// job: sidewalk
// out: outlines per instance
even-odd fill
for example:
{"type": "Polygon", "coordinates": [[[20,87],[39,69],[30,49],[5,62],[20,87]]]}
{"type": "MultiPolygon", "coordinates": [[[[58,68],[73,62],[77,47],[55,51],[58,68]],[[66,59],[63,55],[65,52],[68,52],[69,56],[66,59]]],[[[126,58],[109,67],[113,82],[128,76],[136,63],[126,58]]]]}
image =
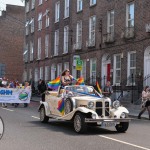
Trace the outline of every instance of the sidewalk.
{"type": "MultiPolygon", "coordinates": [[[[131,104],[126,107],[129,111],[129,116],[132,117],[137,118],[138,115],[141,110],[141,106],[139,105],[135,105],[131,104]]],[[[31,101],[37,102],[40,102],[41,98],[42,97],[33,97],[32,96],[31,101]]],[[[143,119],[149,119],[148,113],[146,109],[145,113],[140,117],[143,119]]]]}

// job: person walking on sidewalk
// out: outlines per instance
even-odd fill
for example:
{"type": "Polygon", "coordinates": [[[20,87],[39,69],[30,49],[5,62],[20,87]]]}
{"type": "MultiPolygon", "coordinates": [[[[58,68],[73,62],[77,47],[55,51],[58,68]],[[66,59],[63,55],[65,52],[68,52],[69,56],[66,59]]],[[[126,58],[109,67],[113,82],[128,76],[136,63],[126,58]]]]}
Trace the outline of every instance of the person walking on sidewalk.
{"type": "Polygon", "coordinates": [[[148,88],[147,96],[147,100],[145,104],[146,109],[147,108],[149,116],[149,121],[150,119],[150,88],[148,88]]]}
{"type": "MultiPolygon", "coordinates": [[[[24,89],[25,89],[29,91],[31,90],[31,85],[30,87],[29,82],[25,81],[25,85],[24,89]]],[[[28,107],[28,103],[24,103],[24,107],[28,107]]]]}
{"type": "Polygon", "coordinates": [[[148,94],[149,86],[145,86],[142,92],[142,109],[138,116],[138,119],[141,119],[141,115],[146,111],[147,107],[146,103],[148,98],[148,96],[147,98],[148,94]]]}
{"type": "Polygon", "coordinates": [[[45,102],[45,92],[47,89],[47,87],[44,80],[42,80],[40,90],[42,101],[45,102]]]}

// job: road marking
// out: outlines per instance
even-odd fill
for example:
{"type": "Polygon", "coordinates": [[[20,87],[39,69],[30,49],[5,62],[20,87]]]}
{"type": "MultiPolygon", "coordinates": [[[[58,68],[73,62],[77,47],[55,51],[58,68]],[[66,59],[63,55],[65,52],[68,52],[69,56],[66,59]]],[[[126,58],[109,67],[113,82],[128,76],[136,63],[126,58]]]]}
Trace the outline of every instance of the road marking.
{"type": "Polygon", "coordinates": [[[15,111],[10,109],[4,108],[3,108],[1,109],[7,110],[11,112],[15,111]]]}
{"type": "Polygon", "coordinates": [[[30,116],[33,118],[40,120],[40,118],[35,116],[30,116]]]}
{"type": "Polygon", "coordinates": [[[133,144],[119,140],[105,136],[99,135],[100,137],[114,141],[128,145],[138,148],[145,150],[150,150],[149,148],[147,148],[133,144]]]}

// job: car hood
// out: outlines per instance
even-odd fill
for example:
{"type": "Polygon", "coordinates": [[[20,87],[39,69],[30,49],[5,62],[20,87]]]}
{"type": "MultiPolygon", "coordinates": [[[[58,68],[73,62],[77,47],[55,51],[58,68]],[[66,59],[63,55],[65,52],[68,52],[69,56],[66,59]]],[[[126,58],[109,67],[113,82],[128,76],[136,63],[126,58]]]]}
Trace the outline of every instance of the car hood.
{"type": "Polygon", "coordinates": [[[87,100],[85,101],[89,100],[93,100],[91,101],[96,100],[101,100],[103,98],[91,96],[77,96],[79,97],[74,97],[74,99],[79,100],[87,100]]]}

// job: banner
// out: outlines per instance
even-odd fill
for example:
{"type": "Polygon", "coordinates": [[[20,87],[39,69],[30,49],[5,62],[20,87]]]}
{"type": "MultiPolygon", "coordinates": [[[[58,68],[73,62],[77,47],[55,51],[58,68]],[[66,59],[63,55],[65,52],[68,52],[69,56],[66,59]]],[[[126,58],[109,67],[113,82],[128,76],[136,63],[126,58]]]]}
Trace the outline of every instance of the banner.
{"type": "Polygon", "coordinates": [[[31,90],[14,88],[0,88],[0,103],[30,103],[31,95],[31,90]]]}

